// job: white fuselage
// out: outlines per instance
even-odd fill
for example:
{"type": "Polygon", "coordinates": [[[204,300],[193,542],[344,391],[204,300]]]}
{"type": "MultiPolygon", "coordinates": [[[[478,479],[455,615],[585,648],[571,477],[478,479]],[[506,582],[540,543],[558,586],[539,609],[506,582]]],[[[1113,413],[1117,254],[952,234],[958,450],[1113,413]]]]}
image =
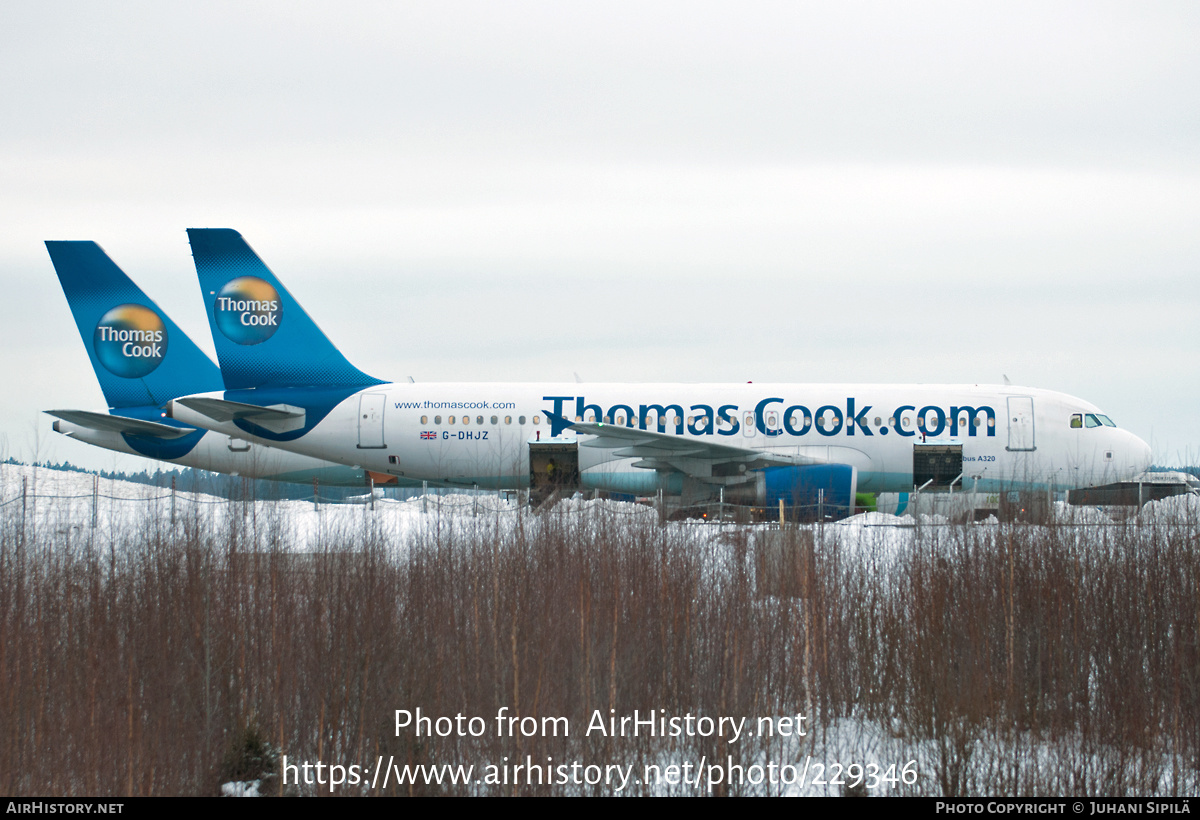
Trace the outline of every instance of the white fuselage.
{"type": "MultiPolygon", "coordinates": [[[[1053,486],[1062,489],[1099,485],[1128,478],[1149,466],[1150,448],[1134,434],[1114,426],[1073,426],[1072,418],[1100,412],[1094,405],[1062,393],[1008,385],[728,384],[647,384],[395,383],[370,386],[348,396],[322,417],[307,419],[308,429],[299,436],[276,437],[242,421],[219,422],[172,401],[169,414],[177,420],[317,458],[406,479],[462,486],[517,488],[529,485],[530,443],[579,441],[579,477],[583,487],[641,494],[662,487],[671,472],[703,480],[713,475],[714,458],[701,447],[694,459],[672,455],[670,468],[622,452],[622,447],[588,448],[589,436],[554,422],[554,416],[664,433],[703,445],[722,445],[855,466],[859,490],[870,492],[913,490],[915,449],[923,445],[961,446],[962,470],[959,487],[982,491],[1053,486]]],[[[253,403],[254,390],[203,395],[253,403]]],[[[303,406],[304,388],[286,404],[303,406]]]]}

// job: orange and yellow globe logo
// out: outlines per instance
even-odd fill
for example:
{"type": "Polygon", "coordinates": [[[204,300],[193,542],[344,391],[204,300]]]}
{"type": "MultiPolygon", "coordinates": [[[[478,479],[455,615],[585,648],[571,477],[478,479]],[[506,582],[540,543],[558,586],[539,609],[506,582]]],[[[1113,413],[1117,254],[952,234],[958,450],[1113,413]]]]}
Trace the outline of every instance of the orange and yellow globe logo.
{"type": "Polygon", "coordinates": [[[256,277],[247,276],[232,279],[224,285],[217,295],[214,307],[214,313],[217,326],[226,337],[240,345],[255,345],[267,340],[277,331],[282,317],[282,303],[276,290],[267,282],[256,277]]]}
{"type": "Polygon", "coordinates": [[[162,362],[168,347],[167,331],[160,316],[152,310],[144,306],[135,304],[123,304],[107,311],[94,329],[93,348],[98,359],[105,368],[115,375],[126,378],[141,378],[156,369],[162,362]]]}

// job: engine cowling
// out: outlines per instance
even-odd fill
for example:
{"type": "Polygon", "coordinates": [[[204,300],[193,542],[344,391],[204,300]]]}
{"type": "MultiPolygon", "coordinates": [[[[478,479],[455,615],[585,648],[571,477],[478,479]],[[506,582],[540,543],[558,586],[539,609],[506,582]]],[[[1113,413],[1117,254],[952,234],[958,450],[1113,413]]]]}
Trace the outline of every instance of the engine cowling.
{"type": "Polygon", "coordinates": [[[776,506],[782,500],[786,506],[793,508],[793,515],[804,520],[817,520],[821,518],[837,520],[853,514],[858,472],[854,466],[842,464],[821,464],[823,465],[769,467],[760,471],[756,486],[758,502],[765,506],[776,506]]]}

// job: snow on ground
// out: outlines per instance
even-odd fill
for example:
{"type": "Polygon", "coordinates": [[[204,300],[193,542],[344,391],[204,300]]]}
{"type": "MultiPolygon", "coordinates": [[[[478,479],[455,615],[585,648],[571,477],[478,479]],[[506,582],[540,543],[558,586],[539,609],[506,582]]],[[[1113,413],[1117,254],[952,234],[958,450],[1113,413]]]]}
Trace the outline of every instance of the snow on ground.
{"type": "Polygon", "coordinates": [[[1053,513],[1055,522],[1062,524],[1091,525],[1109,525],[1114,523],[1114,517],[1099,507],[1091,506],[1071,506],[1064,502],[1055,502],[1053,513]]]}
{"type": "Polygon", "coordinates": [[[1154,518],[1183,520],[1194,523],[1200,520],[1200,495],[1188,494],[1163,499],[1147,503],[1142,509],[1142,517],[1147,518],[1154,518]]]}
{"type": "MultiPolygon", "coordinates": [[[[398,546],[439,527],[490,526],[503,531],[530,513],[503,496],[492,494],[433,495],[400,501],[364,495],[348,503],[314,503],[310,500],[255,501],[229,500],[203,493],[180,492],[126,481],[99,478],[91,474],[3,463],[0,467],[0,516],[35,533],[65,535],[102,545],[113,544],[139,529],[172,521],[177,528],[190,521],[237,529],[251,543],[276,543],[297,551],[351,548],[356,538],[369,531],[398,546]]],[[[960,528],[939,515],[901,516],[869,511],[823,527],[824,544],[836,544],[850,555],[879,559],[906,549],[928,532],[949,532],[960,528]]],[[[1187,495],[1149,503],[1131,520],[1132,509],[1122,513],[1056,503],[1052,512],[1054,524],[1087,527],[1200,521],[1200,496],[1187,495]]],[[[630,522],[653,523],[658,513],[647,505],[576,497],[563,500],[550,512],[579,519],[605,515],[630,522]]],[[[688,521],[669,524],[682,536],[708,545],[732,530],[744,532],[746,527],[688,521]]],[[[994,518],[973,525],[983,535],[998,524],[994,518]]],[[[751,526],[753,533],[774,527],[771,523],[751,526]]]]}
{"type": "MultiPolygon", "coordinates": [[[[524,511],[502,496],[490,494],[433,495],[401,501],[363,496],[350,503],[314,505],[312,501],[233,501],[202,493],[187,493],[73,472],[6,464],[0,466],[0,520],[42,536],[53,549],[62,543],[120,545],[125,535],[175,519],[175,527],[185,527],[189,520],[218,526],[217,532],[237,530],[250,545],[278,543],[297,551],[348,548],[369,535],[381,535],[396,548],[440,532],[504,533],[524,516],[526,522],[553,520],[524,511]]],[[[936,743],[901,737],[895,728],[859,718],[845,718],[817,727],[820,735],[766,747],[759,759],[760,766],[800,761],[809,764],[803,782],[796,782],[797,770],[790,770],[791,783],[766,784],[750,791],[794,795],[839,794],[843,782],[873,772],[871,794],[904,793],[904,766],[927,776],[946,764],[936,743]]],[[[885,572],[891,561],[915,544],[962,543],[962,533],[973,532],[985,540],[1001,530],[994,518],[967,528],[949,524],[940,516],[901,517],[871,511],[815,529],[818,543],[841,559],[859,561],[871,572],[885,572]]],[[[1102,509],[1055,504],[1053,522],[1083,532],[1099,527],[1141,526],[1148,536],[1160,523],[1180,523],[1193,527],[1200,521],[1200,495],[1169,498],[1120,515],[1102,509]]],[[[990,756],[987,766],[998,770],[1016,760],[1052,772],[1061,758],[1102,770],[1106,761],[1038,740],[970,737],[961,751],[977,760],[990,756]]],[[[575,520],[604,517],[653,525],[658,513],[647,505],[576,498],[561,501],[549,514],[575,520]]],[[[692,546],[711,549],[740,540],[747,527],[686,521],[667,525],[692,546]]],[[[255,794],[255,783],[223,785],[225,794],[255,794]]],[[[760,524],[747,528],[752,532],[768,531],[774,525],[760,524]]],[[[1163,776],[1178,769],[1167,760],[1163,776]]],[[[677,762],[669,753],[660,762],[665,765],[677,762]]]]}
{"type": "Polygon", "coordinates": [[[447,495],[401,501],[363,496],[358,503],[321,503],[316,505],[310,500],[233,501],[210,494],[178,491],[120,480],[104,479],[91,474],[3,463],[0,467],[0,515],[31,533],[67,535],[102,545],[118,542],[125,535],[154,524],[172,522],[179,528],[192,521],[229,528],[235,524],[252,539],[263,537],[299,551],[316,550],[328,544],[331,537],[342,539],[362,532],[366,523],[399,543],[427,521],[448,518],[515,517],[515,505],[496,495],[447,495]]]}
{"type": "Polygon", "coordinates": [[[846,519],[844,523],[848,525],[866,526],[914,526],[914,519],[911,515],[898,516],[891,514],[871,511],[846,519]]]}
{"type": "Polygon", "coordinates": [[[221,785],[221,795],[224,797],[258,797],[262,796],[259,791],[261,781],[256,780],[252,781],[240,781],[228,782],[221,785]]]}

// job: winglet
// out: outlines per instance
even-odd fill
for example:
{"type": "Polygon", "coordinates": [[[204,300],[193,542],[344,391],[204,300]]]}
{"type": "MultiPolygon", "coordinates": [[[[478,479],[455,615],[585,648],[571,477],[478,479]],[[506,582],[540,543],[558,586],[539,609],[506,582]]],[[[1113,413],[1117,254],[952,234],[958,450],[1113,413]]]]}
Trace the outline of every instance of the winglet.
{"type": "Polygon", "coordinates": [[[224,382],[227,389],[244,389],[268,386],[367,386],[382,383],[351,365],[237,231],[229,229],[188,229],[188,234],[224,382]]]}

